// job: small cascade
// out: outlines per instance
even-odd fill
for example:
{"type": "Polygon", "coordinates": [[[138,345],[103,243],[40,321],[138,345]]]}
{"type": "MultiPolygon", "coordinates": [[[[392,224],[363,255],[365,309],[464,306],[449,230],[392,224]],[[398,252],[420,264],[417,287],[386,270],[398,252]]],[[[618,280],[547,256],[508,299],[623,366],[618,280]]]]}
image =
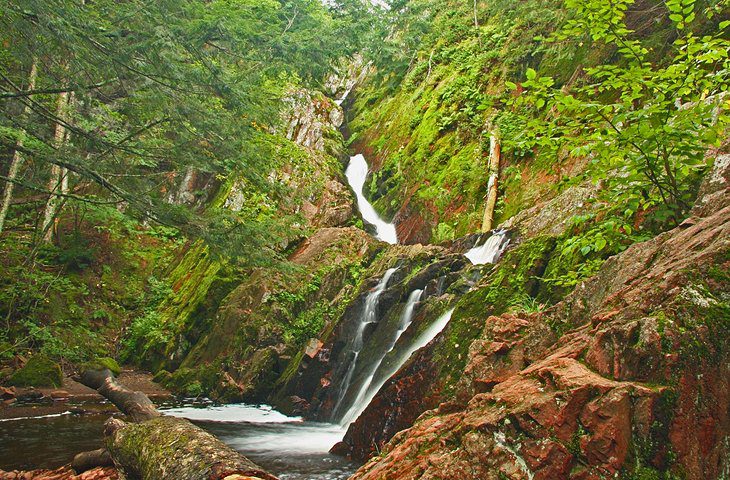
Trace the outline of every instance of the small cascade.
{"type": "Polygon", "coordinates": [[[419,302],[423,294],[423,289],[416,289],[410,294],[403,312],[401,316],[401,321],[397,332],[387,353],[393,350],[401,336],[408,328],[412,322],[416,304],[419,302]]]}
{"type": "Polygon", "coordinates": [[[341,419],[340,424],[346,426],[357,418],[367,406],[382,385],[373,386],[372,383],[376,373],[380,367],[387,354],[393,350],[398,340],[412,322],[414,310],[417,302],[420,300],[423,290],[417,289],[412,292],[409,296],[400,318],[398,329],[395,333],[387,351],[384,351],[373,363],[369,368],[367,377],[362,383],[352,403],[350,408],[341,419]]]}
{"type": "Polygon", "coordinates": [[[355,85],[355,83],[351,84],[353,85],[348,86],[348,87],[340,98],[336,99],[335,102],[340,107],[343,103],[348,97],[355,85]]]}
{"type": "Polygon", "coordinates": [[[505,230],[497,230],[481,245],[477,245],[464,254],[474,265],[481,265],[489,263],[496,263],[509,245],[510,241],[505,230]]]}
{"type": "Polygon", "coordinates": [[[350,362],[346,373],[343,378],[338,399],[333,410],[333,417],[337,418],[339,408],[349,388],[358,362],[358,358],[363,347],[363,336],[367,325],[377,322],[377,309],[380,296],[386,288],[391,277],[397,270],[397,268],[390,268],[384,275],[376,287],[367,296],[364,310],[351,343],[351,350],[353,357],[350,362]]]}
{"type": "Polygon", "coordinates": [[[350,186],[355,193],[357,198],[358,207],[365,221],[375,226],[376,230],[376,237],[381,240],[391,244],[397,244],[398,240],[395,225],[387,222],[382,219],[375,210],[371,203],[364,196],[363,190],[369,169],[366,161],[362,154],[358,154],[351,158],[345,173],[350,186]]]}

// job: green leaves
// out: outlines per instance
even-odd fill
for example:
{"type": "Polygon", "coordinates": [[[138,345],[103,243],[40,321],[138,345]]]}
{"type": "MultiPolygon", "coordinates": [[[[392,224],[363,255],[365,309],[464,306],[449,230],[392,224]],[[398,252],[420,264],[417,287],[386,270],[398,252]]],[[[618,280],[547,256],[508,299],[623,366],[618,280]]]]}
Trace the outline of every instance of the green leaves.
{"type": "MultiPolygon", "coordinates": [[[[703,151],[717,142],[727,125],[727,106],[708,99],[730,88],[729,41],[720,33],[698,37],[688,32],[676,41],[673,54],[664,64],[656,65],[642,61],[648,50],[630,36],[631,32],[623,25],[623,13],[630,2],[615,4],[603,1],[583,2],[567,1],[576,11],[576,16],[554,40],[585,30],[602,42],[619,45],[618,50],[627,61],[593,67],[586,70],[586,82],[570,90],[554,88],[551,83],[531,69],[526,72],[525,92],[509,102],[514,108],[527,109],[534,117],[525,124],[534,131],[522,134],[521,139],[529,138],[546,155],[568,150],[573,156],[591,156],[590,173],[595,182],[606,183],[602,195],[608,210],[623,212],[628,218],[640,211],[649,213],[650,222],[676,224],[690,207],[693,188],[698,177],[706,167],[703,151]]],[[[682,28],[695,18],[694,0],[672,0],[667,6],[682,28]]],[[[607,237],[596,237],[589,243],[580,247],[581,252],[603,251],[607,237]]],[[[525,145],[516,140],[506,139],[515,148],[524,149],[525,145]]],[[[624,231],[630,234],[634,230],[627,225],[624,231]]]]}

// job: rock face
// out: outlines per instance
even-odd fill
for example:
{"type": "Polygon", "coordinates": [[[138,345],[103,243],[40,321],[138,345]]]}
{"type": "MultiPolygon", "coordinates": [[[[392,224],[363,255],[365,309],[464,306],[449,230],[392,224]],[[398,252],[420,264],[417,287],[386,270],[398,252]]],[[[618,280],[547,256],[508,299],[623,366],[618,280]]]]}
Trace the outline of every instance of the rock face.
{"type": "Polygon", "coordinates": [[[186,375],[197,379],[203,386],[226,398],[264,401],[300,346],[308,344],[311,338],[337,320],[337,313],[341,303],[346,303],[353,290],[351,272],[370,261],[380,247],[374,239],[360,229],[350,228],[322,228],[291,254],[290,261],[300,269],[289,272],[252,271],[250,275],[222,300],[211,328],[190,351],[170,381],[191,384],[186,375]]]}
{"type": "Polygon", "coordinates": [[[326,139],[333,136],[342,125],[344,120],[344,115],[341,107],[332,100],[321,94],[312,92],[308,90],[298,89],[291,92],[284,100],[287,107],[284,114],[285,137],[304,147],[321,151],[325,151],[326,139]]]}
{"type": "MultiPolygon", "coordinates": [[[[719,189],[703,205],[707,214],[646,242],[637,244],[606,262],[597,275],[579,285],[572,294],[544,313],[483,315],[479,337],[469,345],[467,362],[447,400],[421,416],[412,427],[397,434],[381,453],[358,471],[353,479],[544,479],[659,478],[665,471],[691,480],[725,478],[730,469],[727,445],[730,438],[730,282],[730,211],[728,189],[719,189]]],[[[418,390],[428,378],[429,359],[426,355],[421,381],[414,370],[393,380],[401,397],[410,395],[422,405],[430,403],[419,398],[418,390]]],[[[392,402],[394,397],[383,396],[381,402],[392,402]]],[[[407,403],[395,402],[407,410],[407,403]]],[[[372,430],[382,430],[379,422],[372,430]]]]}
{"type": "Polygon", "coordinates": [[[469,345],[481,332],[484,316],[505,311],[511,298],[530,293],[534,287],[531,278],[540,276],[545,267],[546,259],[554,246],[554,240],[541,238],[527,243],[518,249],[507,253],[496,267],[486,266],[481,272],[477,269],[465,270],[459,273],[459,280],[449,290],[470,289],[473,284],[472,278],[478,278],[482,273],[487,274],[474,288],[460,297],[451,320],[440,335],[422,349],[416,352],[402,368],[384,385],[364,412],[349,428],[344,440],[351,448],[350,456],[359,460],[368,459],[398,432],[410,426],[424,412],[437,406],[450,398],[466,364],[469,345]]]}

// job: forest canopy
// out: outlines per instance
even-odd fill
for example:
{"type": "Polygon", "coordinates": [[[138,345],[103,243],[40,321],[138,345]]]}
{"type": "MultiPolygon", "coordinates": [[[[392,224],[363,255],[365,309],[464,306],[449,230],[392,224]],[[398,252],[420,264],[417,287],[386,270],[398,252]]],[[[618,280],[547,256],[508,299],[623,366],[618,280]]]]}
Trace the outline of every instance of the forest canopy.
{"type": "Polygon", "coordinates": [[[325,5],[316,0],[292,0],[140,1],[28,0],[3,2],[0,11],[2,54],[0,62],[0,145],[11,169],[0,172],[7,183],[0,220],[0,232],[6,223],[33,225],[35,238],[50,240],[64,203],[77,202],[115,208],[138,219],[175,227],[190,236],[229,245],[266,245],[281,222],[261,217],[255,209],[232,216],[214,209],[192,208],[171,201],[171,183],[193,169],[223,181],[235,173],[253,194],[279,195],[280,187],[268,178],[276,164],[270,138],[285,90],[293,85],[320,86],[334,63],[358,50],[364,17],[372,8],[356,0],[325,5]],[[11,208],[14,190],[28,196],[47,196],[45,209],[11,208]]]}

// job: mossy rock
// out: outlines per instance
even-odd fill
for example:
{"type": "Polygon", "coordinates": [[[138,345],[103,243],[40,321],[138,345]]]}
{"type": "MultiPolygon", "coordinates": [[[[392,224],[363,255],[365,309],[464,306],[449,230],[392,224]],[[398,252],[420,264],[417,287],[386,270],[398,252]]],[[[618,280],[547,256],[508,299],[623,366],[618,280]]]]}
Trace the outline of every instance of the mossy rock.
{"type": "Polygon", "coordinates": [[[43,355],[35,355],[29,359],[25,366],[11,375],[9,384],[20,387],[61,387],[63,375],[59,364],[43,355]]]}
{"type": "Polygon", "coordinates": [[[89,370],[102,370],[107,369],[111,371],[114,375],[119,375],[121,372],[121,368],[117,362],[113,358],[107,357],[97,357],[97,358],[82,365],[81,368],[82,371],[89,370]]]}

